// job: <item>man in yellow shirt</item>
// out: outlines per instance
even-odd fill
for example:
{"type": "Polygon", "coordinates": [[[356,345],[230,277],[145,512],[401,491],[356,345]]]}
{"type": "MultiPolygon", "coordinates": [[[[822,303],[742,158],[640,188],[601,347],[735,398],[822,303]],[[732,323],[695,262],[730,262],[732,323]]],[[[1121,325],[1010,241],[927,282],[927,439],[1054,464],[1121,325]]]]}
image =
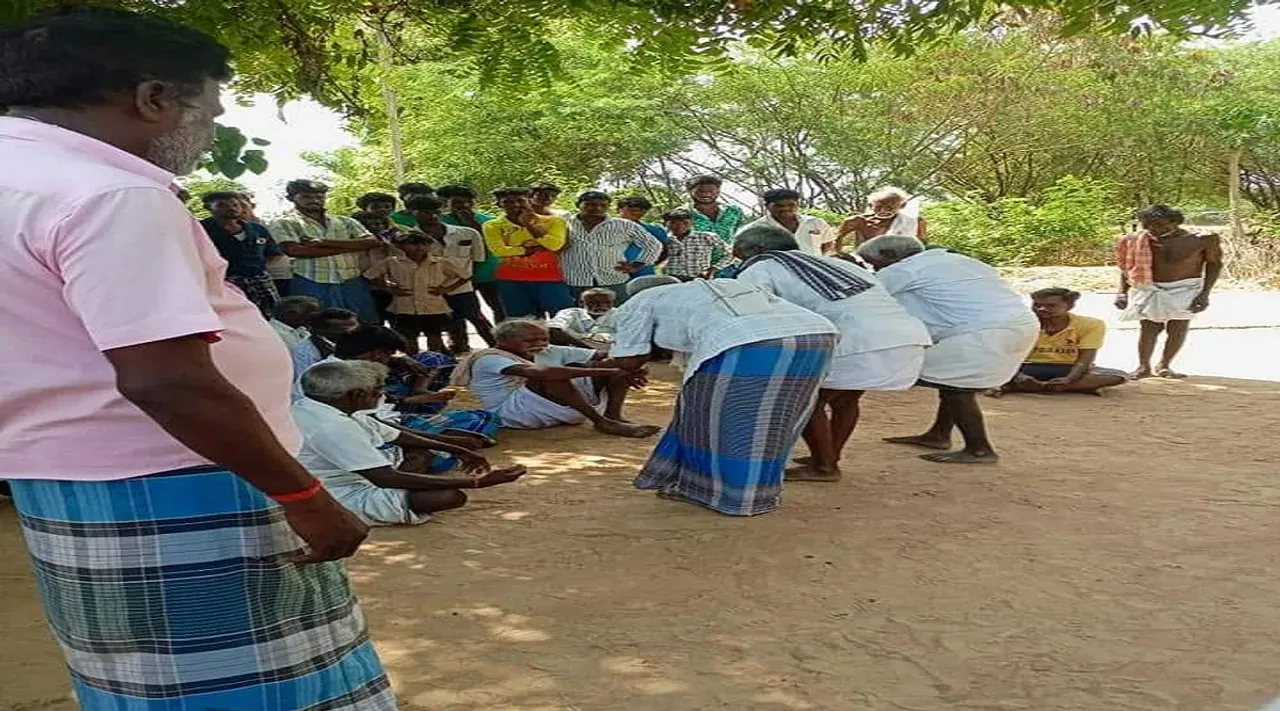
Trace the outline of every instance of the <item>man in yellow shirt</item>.
{"type": "Polygon", "coordinates": [[[1018,372],[1011,381],[992,394],[997,396],[1006,392],[1031,392],[1038,393],[1073,392],[1100,394],[1101,389],[1123,384],[1128,378],[1121,370],[1095,367],[1094,360],[1105,339],[1106,325],[1099,319],[1072,314],[1071,310],[1080,296],[1078,292],[1063,288],[1047,288],[1032,293],[1033,310],[1040,322],[1041,330],[1035,345],[1018,372]]]}
{"type": "Polygon", "coordinates": [[[558,253],[566,247],[568,236],[567,225],[563,219],[554,215],[538,215],[531,207],[528,188],[504,188],[494,191],[494,199],[504,211],[504,215],[483,224],[483,236],[490,253],[499,259],[495,275],[501,301],[508,317],[527,317],[546,318],[574,305],[575,301],[566,283],[560,266],[558,253]]]}

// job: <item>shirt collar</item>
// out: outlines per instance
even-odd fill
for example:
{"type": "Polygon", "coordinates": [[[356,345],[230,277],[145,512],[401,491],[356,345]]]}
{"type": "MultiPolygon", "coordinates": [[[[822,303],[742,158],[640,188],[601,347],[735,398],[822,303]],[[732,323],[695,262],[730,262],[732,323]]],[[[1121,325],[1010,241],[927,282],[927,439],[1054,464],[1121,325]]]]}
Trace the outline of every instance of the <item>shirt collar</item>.
{"type": "Polygon", "coordinates": [[[107,143],[83,134],[52,124],[30,119],[10,117],[0,117],[0,136],[53,146],[85,155],[97,162],[126,171],[147,179],[176,192],[175,175],[146,160],[107,143]]]}

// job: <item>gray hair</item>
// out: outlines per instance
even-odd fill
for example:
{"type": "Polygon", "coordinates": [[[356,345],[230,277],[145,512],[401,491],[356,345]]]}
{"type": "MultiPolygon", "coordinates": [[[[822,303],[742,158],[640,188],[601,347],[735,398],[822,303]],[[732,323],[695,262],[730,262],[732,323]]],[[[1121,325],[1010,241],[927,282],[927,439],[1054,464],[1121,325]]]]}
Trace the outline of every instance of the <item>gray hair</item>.
{"type": "Polygon", "coordinates": [[[596,296],[607,296],[616,301],[617,295],[614,291],[605,288],[595,287],[583,291],[579,296],[579,301],[585,300],[587,297],[596,296]]]}
{"type": "Polygon", "coordinates": [[[910,196],[904,191],[895,187],[889,186],[877,190],[870,194],[867,199],[869,205],[870,204],[888,199],[896,199],[904,204],[910,200],[910,196]]]}
{"type": "Polygon", "coordinates": [[[536,329],[542,331],[548,330],[543,322],[528,318],[514,318],[502,321],[495,326],[492,332],[495,342],[501,343],[521,333],[536,329]]]}
{"type": "Polygon", "coordinates": [[[627,283],[627,292],[628,296],[633,296],[647,289],[662,286],[681,283],[679,279],[668,275],[647,275],[633,279],[627,283]]]}
{"type": "Polygon", "coordinates": [[[389,372],[387,366],[375,362],[358,360],[321,361],[302,373],[300,384],[303,392],[309,398],[328,403],[336,402],[349,393],[355,391],[382,389],[389,372]]]}
{"type": "Polygon", "coordinates": [[[890,234],[871,239],[858,246],[856,250],[857,255],[868,260],[880,260],[884,255],[889,254],[899,258],[904,258],[925,251],[925,245],[915,237],[903,235],[894,235],[890,234]]]}
{"type": "Polygon", "coordinates": [[[796,239],[789,231],[779,226],[768,224],[757,224],[745,228],[736,234],[734,244],[735,250],[740,246],[756,248],[763,251],[777,251],[796,250],[800,248],[796,239]]]}
{"type": "Polygon", "coordinates": [[[319,311],[322,307],[321,301],[309,296],[295,296],[283,297],[277,301],[273,309],[273,315],[277,317],[291,313],[301,313],[305,311],[309,308],[314,311],[319,311]]]}

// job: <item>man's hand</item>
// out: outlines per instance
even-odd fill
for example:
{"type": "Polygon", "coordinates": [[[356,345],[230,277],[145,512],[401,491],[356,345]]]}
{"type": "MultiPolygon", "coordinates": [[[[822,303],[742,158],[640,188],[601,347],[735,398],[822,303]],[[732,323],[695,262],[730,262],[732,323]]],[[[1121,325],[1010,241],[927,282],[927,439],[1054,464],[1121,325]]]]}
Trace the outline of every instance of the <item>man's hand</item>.
{"type": "Polygon", "coordinates": [[[441,286],[428,287],[428,293],[434,295],[441,296],[447,294],[448,290],[441,286]]]}
{"type": "Polygon", "coordinates": [[[1129,297],[1127,293],[1117,294],[1114,304],[1116,309],[1123,310],[1127,308],[1129,303],[1129,297]]]}
{"type": "Polygon", "coordinates": [[[516,219],[517,224],[527,227],[536,222],[536,216],[534,212],[530,211],[524,211],[516,219]]]}
{"type": "Polygon", "coordinates": [[[384,247],[387,243],[376,237],[371,236],[351,241],[353,245],[362,249],[371,249],[384,247]]]}
{"type": "Polygon", "coordinates": [[[352,513],[343,507],[325,490],[306,500],[282,504],[287,522],[293,530],[307,545],[308,551],[292,559],[293,564],[308,564],[339,560],[353,555],[368,535],[368,526],[352,513]]]}
{"type": "Polygon", "coordinates": [[[393,359],[393,363],[410,373],[417,376],[425,376],[430,377],[435,375],[437,369],[426,366],[411,357],[397,357],[393,359]]]}
{"type": "Polygon", "coordinates": [[[394,295],[404,297],[412,296],[414,292],[410,289],[397,285],[390,287],[390,292],[394,295]]]}
{"type": "Polygon", "coordinates": [[[438,392],[433,392],[413,394],[405,397],[401,400],[402,403],[414,405],[415,404],[446,403],[456,398],[456,391],[443,390],[438,392]]]}
{"type": "Polygon", "coordinates": [[[629,274],[633,273],[641,269],[644,265],[640,263],[619,262],[616,267],[617,271],[629,274]]]}
{"type": "Polygon", "coordinates": [[[523,476],[528,472],[526,467],[517,465],[507,468],[489,471],[475,480],[475,488],[485,488],[515,481],[523,476]]]}
{"type": "Polygon", "coordinates": [[[1190,302],[1189,310],[1194,313],[1199,313],[1205,311],[1209,306],[1209,295],[1206,293],[1200,293],[1190,302]]]}
{"type": "Polygon", "coordinates": [[[1047,390],[1056,391],[1063,390],[1072,384],[1074,381],[1067,377],[1060,377],[1043,382],[1043,388],[1047,390]]]}
{"type": "Polygon", "coordinates": [[[486,473],[490,471],[490,463],[482,456],[473,452],[469,452],[465,454],[456,454],[454,455],[458,460],[460,472],[475,475],[486,473]]]}

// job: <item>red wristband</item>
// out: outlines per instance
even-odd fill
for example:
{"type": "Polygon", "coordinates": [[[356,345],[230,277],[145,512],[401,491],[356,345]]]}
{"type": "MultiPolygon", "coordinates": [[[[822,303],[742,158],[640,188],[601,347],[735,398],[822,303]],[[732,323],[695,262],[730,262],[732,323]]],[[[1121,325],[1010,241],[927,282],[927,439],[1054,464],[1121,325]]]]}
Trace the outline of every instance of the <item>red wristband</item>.
{"type": "Polygon", "coordinates": [[[296,492],[284,494],[270,494],[267,496],[278,503],[291,503],[303,501],[314,497],[323,487],[319,479],[315,479],[307,488],[296,492]]]}

